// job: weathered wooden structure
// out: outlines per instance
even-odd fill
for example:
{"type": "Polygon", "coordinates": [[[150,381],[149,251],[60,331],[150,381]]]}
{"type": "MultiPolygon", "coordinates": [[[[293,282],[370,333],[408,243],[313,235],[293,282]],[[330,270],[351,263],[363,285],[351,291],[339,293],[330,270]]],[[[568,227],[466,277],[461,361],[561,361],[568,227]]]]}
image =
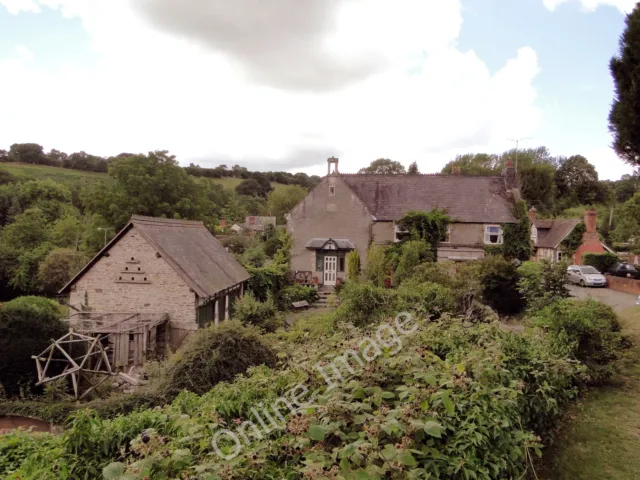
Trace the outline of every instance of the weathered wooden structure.
{"type": "Polygon", "coordinates": [[[124,373],[134,367],[141,366],[149,359],[159,359],[165,357],[167,341],[169,334],[169,314],[111,313],[106,314],[88,313],[78,313],[70,318],[70,332],[57,340],[53,340],[51,345],[39,355],[31,357],[36,361],[39,386],[64,377],[70,378],[75,398],[80,400],[111,376],[119,375],[130,383],[138,384],[136,379],[124,373]],[[54,371],[54,365],[59,366],[54,371]],[[64,365],[61,369],[60,362],[64,365]]]}
{"type": "Polygon", "coordinates": [[[98,336],[102,337],[112,367],[116,371],[122,371],[133,366],[142,366],[147,359],[162,359],[166,355],[169,335],[169,314],[121,313],[81,313],[72,316],[69,320],[71,328],[76,332],[93,337],[98,336]]]}
{"type": "Polygon", "coordinates": [[[38,378],[38,385],[42,385],[64,377],[69,377],[72,383],[75,399],[81,399],[114,374],[100,336],[91,336],[70,332],[57,340],[53,340],[52,344],[38,356],[32,356],[36,363],[38,378]],[[62,372],[49,376],[54,364],[62,362],[64,366],[62,372]],[[79,356],[75,356],[78,352],[82,352],[79,356]],[[84,393],[80,393],[84,387],[84,393]]]}

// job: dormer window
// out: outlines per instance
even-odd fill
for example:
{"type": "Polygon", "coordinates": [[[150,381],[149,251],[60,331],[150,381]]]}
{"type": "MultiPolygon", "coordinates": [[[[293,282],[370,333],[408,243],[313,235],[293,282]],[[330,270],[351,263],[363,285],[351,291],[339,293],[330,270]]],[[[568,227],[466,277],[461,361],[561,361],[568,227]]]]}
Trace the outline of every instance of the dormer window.
{"type": "Polygon", "coordinates": [[[335,186],[330,186],[329,189],[329,196],[335,196],[335,186]]]}

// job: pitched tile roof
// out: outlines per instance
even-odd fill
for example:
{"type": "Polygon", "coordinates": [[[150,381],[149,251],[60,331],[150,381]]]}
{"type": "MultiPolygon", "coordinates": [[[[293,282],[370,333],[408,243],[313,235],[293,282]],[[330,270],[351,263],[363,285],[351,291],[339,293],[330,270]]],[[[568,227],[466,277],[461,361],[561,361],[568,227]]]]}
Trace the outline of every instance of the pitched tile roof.
{"type": "Polygon", "coordinates": [[[74,283],[105,253],[132,227],[139,231],[200,297],[206,298],[249,279],[249,274],[206,228],[202,222],[159,218],[134,215],[126,226],[77,274],[60,292],[64,292],[74,283]]]}
{"type": "Polygon", "coordinates": [[[377,220],[399,220],[410,210],[427,211],[437,208],[446,209],[448,215],[458,222],[467,223],[515,223],[512,208],[512,201],[507,193],[504,178],[500,176],[429,175],[398,175],[354,174],[340,176],[360,198],[377,220]]]}
{"type": "Polygon", "coordinates": [[[580,222],[580,219],[558,219],[554,220],[535,220],[534,223],[538,232],[536,247],[545,248],[557,248],[560,244],[580,222]]]}

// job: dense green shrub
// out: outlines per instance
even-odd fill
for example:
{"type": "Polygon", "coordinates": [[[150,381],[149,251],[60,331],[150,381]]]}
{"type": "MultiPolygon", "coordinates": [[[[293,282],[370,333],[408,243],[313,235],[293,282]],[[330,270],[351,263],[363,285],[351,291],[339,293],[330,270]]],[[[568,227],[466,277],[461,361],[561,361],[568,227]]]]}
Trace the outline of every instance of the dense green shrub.
{"type": "Polygon", "coordinates": [[[440,317],[444,312],[453,313],[454,309],[454,296],[450,289],[441,285],[429,282],[419,283],[412,281],[406,281],[397,289],[397,306],[398,312],[403,311],[408,311],[427,318],[436,319],[440,317]]]}
{"type": "Polygon", "coordinates": [[[359,253],[355,250],[353,250],[348,253],[346,258],[347,268],[347,279],[351,281],[356,281],[359,279],[361,272],[361,261],[359,253]]]}
{"type": "Polygon", "coordinates": [[[383,247],[376,245],[371,245],[367,254],[367,261],[366,276],[367,280],[371,282],[378,287],[383,287],[386,279],[390,277],[390,268],[387,256],[383,247]]]}
{"type": "Polygon", "coordinates": [[[386,316],[395,314],[397,295],[395,290],[387,289],[369,284],[364,284],[353,282],[347,282],[340,292],[340,305],[336,311],[336,317],[339,321],[350,322],[357,326],[364,326],[378,321],[386,316]]]}
{"type": "Polygon", "coordinates": [[[311,305],[315,304],[319,299],[317,288],[296,284],[294,284],[283,288],[278,294],[277,300],[278,308],[282,310],[287,310],[292,308],[292,302],[307,301],[311,305]]]}
{"type": "Polygon", "coordinates": [[[587,366],[592,383],[602,383],[613,373],[612,362],[618,358],[622,344],[621,327],[617,316],[611,307],[591,299],[583,300],[564,299],[556,302],[541,310],[531,317],[533,325],[543,328],[551,338],[555,347],[560,354],[569,354],[587,366]]]}
{"type": "Polygon", "coordinates": [[[518,290],[526,302],[527,308],[530,312],[534,312],[545,307],[558,300],[569,297],[569,292],[566,286],[567,282],[567,265],[563,262],[552,263],[546,260],[538,262],[525,262],[517,269],[520,276],[518,283],[518,290]]]}
{"type": "Polygon", "coordinates": [[[244,252],[237,257],[240,263],[246,267],[262,267],[264,264],[267,256],[265,252],[265,244],[255,238],[254,238],[244,252]]]}
{"type": "Polygon", "coordinates": [[[236,303],[233,318],[239,321],[244,325],[252,325],[266,332],[273,332],[281,325],[276,305],[271,295],[263,302],[256,300],[252,293],[246,293],[240,301],[236,303]]]}
{"type": "Polygon", "coordinates": [[[272,264],[260,268],[252,267],[248,267],[247,269],[251,276],[247,283],[247,290],[253,294],[258,301],[266,301],[269,295],[275,295],[286,285],[290,267],[286,264],[272,264]]]}
{"type": "Polygon", "coordinates": [[[586,265],[593,266],[597,270],[602,273],[608,272],[610,268],[618,262],[619,262],[617,255],[610,253],[594,254],[596,253],[587,253],[582,256],[582,262],[586,265]]]}
{"type": "Polygon", "coordinates": [[[62,312],[59,303],[45,298],[28,296],[17,298],[4,304],[0,309],[0,383],[9,397],[18,395],[22,383],[28,391],[37,379],[35,364],[30,356],[38,355],[50,345],[52,339],[57,339],[68,331],[62,319],[62,312]]]}
{"type": "Polygon", "coordinates": [[[404,242],[401,247],[401,254],[398,261],[395,278],[396,285],[400,285],[404,281],[411,277],[416,267],[422,263],[434,260],[433,256],[428,244],[425,241],[419,240],[404,242]]]}
{"type": "Polygon", "coordinates": [[[246,372],[248,367],[263,364],[274,367],[276,360],[276,354],[263,340],[260,330],[254,327],[245,327],[233,321],[199,330],[193,334],[187,341],[167,362],[163,377],[159,383],[159,392],[168,397],[173,397],[184,390],[202,394],[208,391],[219,382],[232,380],[237,374],[246,372]]]}
{"type": "Polygon", "coordinates": [[[229,249],[229,252],[233,253],[238,255],[243,253],[249,244],[250,240],[247,236],[241,235],[231,235],[220,240],[223,246],[229,249]]]}
{"type": "Polygon", "coordinates": [[[516,265],[512,262],[508,261],[502,256],[489,256],[479,262],[478,272],[482,299],[489,306],[501,314],[516,314],[522,311],[524,307],[524,301],[517,288],[519,279],[516,265]]]}

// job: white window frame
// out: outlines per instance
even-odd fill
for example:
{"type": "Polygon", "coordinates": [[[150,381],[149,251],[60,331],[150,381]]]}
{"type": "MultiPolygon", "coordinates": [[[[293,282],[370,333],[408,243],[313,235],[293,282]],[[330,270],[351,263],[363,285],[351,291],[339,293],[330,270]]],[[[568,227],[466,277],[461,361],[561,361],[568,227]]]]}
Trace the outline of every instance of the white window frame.
{"type": "Polygon", "coordinates": [[[397,243],[401,241],[401,240],[398,235],[408,234],[410,232],[407,230],[405,230],[401,228],[396,224],[394,224],[394,242],[397,243]]]}
{"type": "Polygon", "coordinates": [[[452,224],[448,224],[446,233],[445,234],[445,239],[441,242],[440,243],[448,244],[452,243],[451,242],[452,224]]]}
{"type": "Polygon", "coordinates": [[[538,232],[536,227],[534,226],[536,225],[532,225],[531,230],[531,240],[534,244],[537,243],[538,236],[538,232]]]}
{"type": "Polygon", "coordinates": [[[502,245],[504,241],[504,233],[501,225],[493,224],[484,225],[484,243],[487,245],[502,245]],[[499,228],[498,235],[498,241],[494,243],[490,241],[491,235],[495,235],[495,233],[490,233],[489,230],[491,228],[499,228]]]}
{"type": "Polygon", "coordinates": [[[329,186],[329,196],[333,197],[334,195],[335,197],[335,186],[331,185],[333,186],[329,186]]]}

